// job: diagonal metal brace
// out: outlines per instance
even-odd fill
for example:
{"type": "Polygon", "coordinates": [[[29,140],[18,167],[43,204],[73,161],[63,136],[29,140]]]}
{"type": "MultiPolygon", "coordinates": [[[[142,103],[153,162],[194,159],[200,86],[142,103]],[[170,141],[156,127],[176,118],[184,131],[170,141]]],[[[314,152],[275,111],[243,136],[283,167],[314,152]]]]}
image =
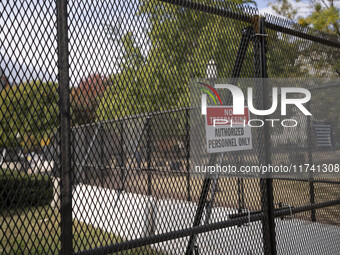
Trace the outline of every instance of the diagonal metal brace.
{"type": "MultiPolygon", "coordinates": [[[[253,26],[248,26],[242,30],[242,35],[240,43],[232,72],[232,82],[236,82],[240,75],[244,61],[248,48],[249,44],[253,38],[254,32],[253,26]]],[[[205,177],[203,182],[200,196],[193,224],[193,227],[199,226],[201,222],[204,210],[207,204],[207,199],[212,181],[212,177],[208,173],[205,177]]],[[[194,255],[194,249],[196,241],[197,236],[194,234],[190,235],[185,255],[194,255]]],[[[217,154],[215,153],[210,156],[209,165],[215,164],[217,158],[217,154]]]]}

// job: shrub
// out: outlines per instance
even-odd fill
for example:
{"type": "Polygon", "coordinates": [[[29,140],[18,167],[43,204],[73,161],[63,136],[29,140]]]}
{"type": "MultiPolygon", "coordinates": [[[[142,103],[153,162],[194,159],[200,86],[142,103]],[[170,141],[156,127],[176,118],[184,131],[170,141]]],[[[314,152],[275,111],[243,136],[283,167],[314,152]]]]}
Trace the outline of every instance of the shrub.
{"type": "Polygon", "coordinates": [[[28,175],[27,173],[11,170],[4,170],[0,169],[0,211],[7,209],[22,208],[30,206],[38,206],[45,205],[50,203],[53,197],[53,185],[52,181],[49,176],[40,174],[36,174],[28,175]]]}

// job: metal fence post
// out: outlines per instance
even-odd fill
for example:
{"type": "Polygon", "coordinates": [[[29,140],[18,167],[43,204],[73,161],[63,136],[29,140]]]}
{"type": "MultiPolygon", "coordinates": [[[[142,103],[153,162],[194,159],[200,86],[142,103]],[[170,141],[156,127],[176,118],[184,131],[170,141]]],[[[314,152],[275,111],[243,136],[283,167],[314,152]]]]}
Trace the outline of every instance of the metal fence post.
{"type": "MultiPolygon", "coordinates": [[[[312,132],[312,126],[311,121],[312,123],[311,116],[307,116],[307,131],[308,151],[308,162],[311,166],[313,163],[313,151],[312,132]]],[[[311,205],[315,204],[315,190],[314,183],[313,172],[311,171],[309,171],[309,185],[310,201],[311,205]]],[[[311,212],[311,218],[312,222],[316,222],[316,213],[315,209],[312,209],[311,212]]],[[[307,107],[307,109],[311,110],[311,105],[309,100],[307,107]]]]}
{"type": "Polygon", "coordinates": [[[125,149],[124,142],[125,144],[124,133],[124,122],[122,119],[120,129],[120,165],[119,163],[120,169],[120,177],[121,185],[124,189],[124,185],[123,185],[126,167],[125,164],[125,149]]]}
{"type": "Polygon", "coordinates": [[[148,116],[146,122],[147,141],[147,185],[148,183],[147,191],[147,195],[151,196],[152,194],[152,184],[151,165],[151,152],[152,154],[151,147],[151,118],[152,117],[148,116]]]}
{"type": "Polygon", "coordinates": [[[104,178],[106,178],[106,168],[104,162],[104,149],[105,141],[103,137],[103,129],[101,125],[100,124],[99,131],[99,140],[101,145],[99,151],[100,149],[100,156],[99,154],[100,160],[100,170],[101,172],[99,176],[101,183],[102,187],[104,187],[105,183],[104,178]]]}
{"type": "Polygon", "coordinates": [[[57,32],[58,54],[59,96],[60,126],[60,148],[61,178],[60,189],[61,193],[60,195],[61,207],[60,211],[61,223],[61,249],[60,254],[66,255],[73,253],[72,240],[73,242],[72,229],[72,186],[71,153],[71,141],[70,118],[70,99],[69,76],[69,62],[68,39],[67,8],[67,0],[56,0],[57,12],[57,32]]]}
{"type": "MultiPolygon", "coordinates": [[[[262,222],[263,226],[263,236],[264,254],[269,254],[274,255],[277,253],[276,248],[276,242],[275,223],[274,210],[273,183],[272,185],[273,180],[268,175],[268,178],[260,180],[261,190],[262,194],[261,195],[262,209],[264,213],[264,217],[262,222]]],[[[259,51],[259,61],[258,61],[260,74],[259,78],[263,79],[262,80],[260,85],[261,87],[261,102],[262,109],[267,109],[269,96],[268,89],[268,85],[265,79],[268,78],[267,70],[266,47],[266,42],[265,19],[264,17],[255,16],[255,32],[259,39],[257,39],[259,44],[257,48],[259,51]]],[[[270,140],[271,138],[269,129],[269,125],[266,121],[263,127],[263,140],[264,142],[263,147],[264,151],[263,156],[260,160],[264,165],[268,165],[271,161],[270,150],[270,140]]]]}
{"type": "Polygon", "coordinates": [[[190,122],[189,120],[190,116],[190,112],[189,114],[190,108],[186,109],[186,147],[186,161],[187,179],[187,201],[191,201],[190,184],[190,161],[189,163],[190,157],[190,122]]]}

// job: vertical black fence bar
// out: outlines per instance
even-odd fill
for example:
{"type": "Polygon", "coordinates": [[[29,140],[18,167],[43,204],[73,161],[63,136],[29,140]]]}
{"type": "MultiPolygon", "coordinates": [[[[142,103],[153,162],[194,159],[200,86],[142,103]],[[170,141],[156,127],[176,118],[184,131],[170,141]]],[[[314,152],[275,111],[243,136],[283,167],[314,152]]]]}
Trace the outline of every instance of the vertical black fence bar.
{"type": "MultiPolygon", "coordinates": [[[[307,116],[307,130],[308,150],[308,162],[311,166],[313,163],[313,151],[312,132],[312,123],[311,116],[307,116]]],[[[315,202],[315,194],[313,172],[311,171],[309,171],[310,176],[309,177],[309,186],[310,202],[312,206],[315,202]]],[[[315,209],[312,209],[311,212],[311,220],[312,222],[316,222],[316,213],[315,209]]],[[[310,112],[311,108],[310,100],[307,105],[307,108],[310,112]]]]}
{"type": "MultiPolygon", "coordinates": [[[[245,207],[244,194],[244,183],[242,178],[237,178],[237,182],[238,196],[238,206],[239,204],[238,211],[239,213],[243,213],[241,212],[243,211],[245,207]]],[[[240,167],[240,164],[238,164],[238,167],[240,167]]]]}
{"type": "Polygon", "coordinates": [[[151,118],[152,117],[148,116],[146,121],[147,143],[147,186],[148,184],[147,191],[147,195],[151,196],[152,194],[152,182],[151,163],[151,152],[152,154],[151,145],[151,118]]]}
{"type": "Polygon", "coordinates": [[[124,148],[125,150],[124,142],[125,144],[124,133],[124,120],[121,121],[120,130],[120,165],[119,163],[120,169],[120,184],[122,188],[122,190],[124,189],[124,185],[125,168],[125,153],[124,148]]]}
{"type": "Polygon", "coordinates": [[[67,0],[56,0],[57,12],[57,33],[58,53],[59,99],[60,123],[60,160],[61,166],[60,201],[61,209],[60,207],[61,235],[61,249],[60,254],[67,255],[73,253],[72,240],[73,242],[72,229],[72,183],[71,176],[72,178],[71,165],[71,141],[70,118],[70,99],[69,76],[69,62],[68,39],[67,8],[67,0]]]}
{"type": "MultiPolygon", "coordinates": [[[[193,223],[193,227],[195,227],[199,226],[201,221],[205,206],[206,206],[208,194],[209,194],[210,186],[212,180],[208,174],[204,178],[197,207],[195,214],[193,223]]],[[[193,255],[193,249],[195,245],[196,240],[196,236],[195,234],[191,234],[189,238],[189,239],[185,255],[193,255]]],[[[218,153],[214,153],[210,156],[208,165],[212,165],[216,162],[217,154],[218,153]]]]}
{"type": "Polygon", "coordinates": [[[100,156],[99,154],[100,160],[100,169],[101,173],[100,174],[101,185],[103,188],[105,184],[104,177],[106,177],[106,168],[104,162],[104,147],[105,141],[103,135],[103,128],[100,124],[99,129],[99,140],[101,145],[99,150],[100,152],[100,156]]]}
{"type": "MultiPolygon", "coordinates": [[[[236,57],[233,68],[231,78],[232,76],[231,83],[233,84],[237,84],[237,81],[240,76],[249,44],[253,36],[253,28],[252,26],[248,26],[243,29],[242,30],[241,34],[242,34],[236,57]]],[[[242,213],[243,210],[245,205],[244,202],[244,198],[243,179],[239,177],[237,177],[237,182],[238,208],[238,213],[242,213]]],[[[239,169],[241,164],[241,160],[240,157],[239,152],[233,152],[232,155],[233,161],[236,165],[237,169],[239,169]]],[[[231,101],[231,98],[227,98],[227,104],[231,104],[230,99],[231,101]]]]}
{"type": "Polygon", "coordinates": [[[121,175],[123,176],[123,168],[125,167],[124,160],[124,141],[125,143],[124,138],[124,126],[123,128],[124,121],[121,121],[120,126],[120,151],[119,149],[120,153],[120,161],[119,163],[121,175]]]}
{"type": "MultiPolygon", "coordinates": [[[[276,247],[275,219],[274,214],[274,208],[273,185],[273,179],[268,176],[268,178],[261,180],[263,185],[262,190],[262,195],[263,209],[265,216],[263,222],[263,232],[264,250],[265,254],[273,255],[277,254],[276,247]]],[[[261,16],[255,24],[258,24],[258,29],[255,27],[256,35],[259,39],[260,71],[262,80],[261,84],[261,93],[262,105],[263,109],[267,109],[269,96],[268,89],[268,85],[265,79],[268,78],[267,70],[266,47],[266,37],[267,35],[265,29],[265,18],[261,16]]],[[[270,139],[271,139],[269,127],[269,123],[265,121],[263,129],[264,129],[263,140],[264,138],[264,156],[263,160],[265,165],[269,164],[271,160],[270,151],[270,139]]]]}
{"type": "Polygon", "coordinates": [[[190,108],[186,109],[186,130],[186,161],[187,179],[187,201],[191,201],[190,184],[190,161],[189,163],[190,157],[190,122],[189,120],[190,116],[189,109],[190,108]]]}

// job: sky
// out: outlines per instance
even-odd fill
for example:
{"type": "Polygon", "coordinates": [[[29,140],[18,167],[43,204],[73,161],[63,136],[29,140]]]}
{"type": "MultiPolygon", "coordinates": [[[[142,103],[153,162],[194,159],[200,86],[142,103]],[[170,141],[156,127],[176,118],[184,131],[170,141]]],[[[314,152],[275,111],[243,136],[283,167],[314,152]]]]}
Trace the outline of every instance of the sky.
{"type": "Polygon", "coordinates": [[[263,9],[267,7],[267,1],[263,0],[257,0],[256,3],[257,3],[257,7],[260,9],[263,9]]]}
{"type": "MultiPolygon", "coordinates": [[[[0,64],[11,84],[39,78],[44,81],[57,81],[57,50],[56,11],[55,0],[28,0],[24,1],[6,0],[0,2],[0,57],[0,64]]],[[[80,0],[69,1],[69,42],[73,47],[69,47],[70,57],[70,82],[72,86],[76,86],[84,79],[90,75],[96,73],[107,75],[117,72],[118,59],[121,45],[115,39],[108,36],[105,29],[107,24],[124,24],[124,26],[115,27],[118,38],[128,30],[133,31],[142,27],[143,22],[137,20],[136,15],[129,15],[136,10],[127,5],[125,1],[111,0],[111,4],[106,1],[99,1],[95,4],[91,0],[78,1],[80,0]],[[139,23],[138,27],[133,25],[139,23]]]]}
{"type": "MultiPolygon", "coordinates": [[[[305,17],[309,15],[312,11],[312,10],[310,7],[310,0],[302,0],[298,1],[298,2],[293,0],[289,0],[293,7],[297,9],[298,13],[297,12],[297,16],[305,17]]],[[[269,0],[255,0],[257,4],[257,8],[259,9],[260,14],[265,14],[263,13],[272,14],[278,16],[272,9],[270,6],[268,6],[269,3],[273,3],[275,1],[269,0]]],[[[338,8],[340,8],[340,1],[334,1],[334,6],[338,8]]]]}
{"type": "MultiPolygon", "coordinates": [[[[118,72],[118,67],[121,49],[121,44],[114,38],[110,38],[107,33],[107,25],[110,25],[118,39],[128,30],[134,32],[136,38],[144,47],[141,51],[148,52],[148,43],[144,32],[147,27],[146,17],[138,17],[134,14],[137,10],[136,5],[132,5],[131,1],[109,0],[100,1],[84,0],[70,0],[69,25],[70,42],[72,46],[70,50],[70,77],[72,86],[76,86],[85,78],[92,74],[97,73],[104,75],[112,74],[118,72]]],[[[11,84],[39,78],[44,81],[57,81],[57,58],[55,0],[27,0],[23,1],[9,0],[0,0],[0,64],[11,84]]],[[[305,16],[311,11],[308,7],[307,0],[301,0],[298,4],[294,0],[290,0],[299,11],[299,15],[305,16]]],[[[257,0],[257,6],[261,14],[275,14],[268,5],[269,0],[257,0]]],[[[340,5],[340,0],[335,4],[340,5]]]]}
{"type": "MultiPolygon", "coordinates": [[[[278,16],[272,9],[268,4],[271,3],[273,3],[273,1],[267,0],[256,0],[257,6],[257,7],[259,10],[260,14],[265,14],[263,13],[272,14],[278,16]]],[[[304,17],[308,15],[311,11],[309,7],[309,3],[307,1],[309,0],[301,0],[300,3],[296,3],[296,2],[291,0],[289,1],[293,4],[291,5],[298,7],[299,12],[298,15],[304,17]]]]}
{"type": "Polygon", "coordinates": [[[56,30],[54,24],[56,21],[53,11],[54,7],[48,0],[43,5],[39,5],[38,1],[31,1],[29,6],[27,1],[9,1],[5,0],[0,2],[0,47],[1,65],[10,83],[26,80],[30,77],[40,77],[46,80],[56,80],[56,72],[55,68],[57,59],[56,52],[56,30]]]}

